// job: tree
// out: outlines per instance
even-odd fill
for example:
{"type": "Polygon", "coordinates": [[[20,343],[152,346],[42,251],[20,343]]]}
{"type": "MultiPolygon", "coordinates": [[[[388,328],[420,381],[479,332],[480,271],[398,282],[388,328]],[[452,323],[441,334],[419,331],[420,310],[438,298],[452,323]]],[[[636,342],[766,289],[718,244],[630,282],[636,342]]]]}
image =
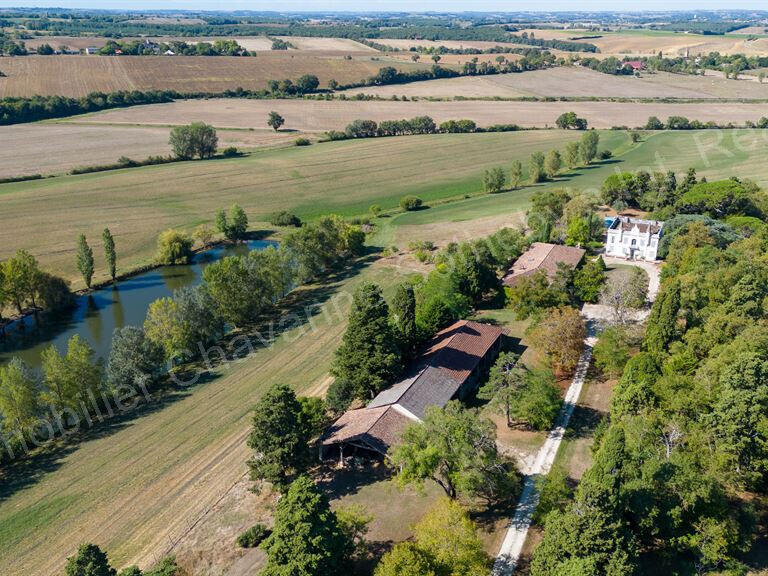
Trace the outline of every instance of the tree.
{"type": "Polygon", "coordinates": [[[434,559],[429,551],[423,550],[414,543],[409,541],[405,541],[396,544],[392,549],[384,555],[376,566],[374,576],[437,576],[438,574],[434,559]]]}
{"type": "Polygon", "coordinates": [[[297,88],[300,94],[305,94],[313,92],[317,89],[319,85],[319,81],[316,75],[306,74],[301,76],[300,76],[296,83],[297,88]]]}
{"type": "Polygon", "coordinates": [[[147,338],[142,327],[125,326],[121,328],[116,328],[113,334],[107,369],[107,382],[111,389],[117,389],[121,387],[148,386],[154,382],[162,374],[164,355],[163,348],[155,342],[147,338]]]}
{"type": "Polygon", "coordinates": [[[144,324],[144,330],[146,337],[154,344],[161,347],[164,351],[166,360],[192,354],[188,348],[190,341],[190,327],[184,322],[179,309],[178,303],[168,296],[153,301],[149,306],[144,324]]]}
{"type": "Polygon", "coordinates": [[[277,131],[284,125],[285,121],[283,117],[278,113],[274,111],[269,112],[267,124],[270,127],[275,131],[277,131]]]}
{"type": "Polygon", "coordinates": [[[116,252],[114,239],[108,227],[103,230],[102,237],[104,250],[105,260],[106,261],[110,276],[113,282],[116,280],[116,252]]]}
{"type": "Polygon", "coordinates": [[[476,527],[460,504],[444,497],[414,526],[414,537],[418,547],[430,553],[438,568],[437,573],[470,576],[480,576],[488,573],[489,558],[477,533],[476,527]]]}
{"type": "Polygon", "coordinates": [[[422,206],[423,202],[421,199],[415,196],[409,196],[405,196],[400,199],[399,204],[403,211],[411,211],[418,210],[422,206]]]}
{"type": "Polygon", "coordinates": [[[169,144],[170,144],[175,155],[180,159],[189,160],[196,156],[203,159],[212,157],[216,153],[218,142],[218,138],[214,127],[203,123],[194,123],[184,126],[177,126],[171,129],[169,144]]]}
{"type": "Polygon", "coordinates": [[[248,226],[248,219],[246,214],[242,207],[237,204],[233,204],[230,209],[228,220],[226,217],[223,218],[217,214],[217,227],[225,236],[228,240],[233,241],[242,240],[246,234],[248,226]]]}
{"type": "Polygon", "coordinates": [[[599,298],[606,280],[606,267],[601,255],[597,258],[589,261],[583,266],[575,272],[573,284],[576,295],[582,302],[596,303],[599,298]]]}
{"type": "Polygon", "coordinates": [[[593,353],[596,366],[605,374],[611,377],[617,377],[621,375],[630,356],[630,350],[627,341],[626,329],[619,326],[612,326],[607,328],[601,333],[597,342],[593,348],[593,353]]]}
{"type": "Polygon", "coordinates": [[[391,306],[391,312],[394,326],[399,336],[404,353],[409,356],[413,353],[418,337],[416,321],[416,302],[414,289],[412,284],[408,283],[401,283],[396,287],[391,306]]]}
{"type": "Polygon", "coordinates": [[[302,415],[302,406],[295,394],[286,384],[276,384],[265,393],[254,408],[252,427],[248,441],[249,447],[254,450],[254,455],[248,462],[252,480],[269,482],[282,491],[286,489],[294,477],[304,472],[310,460],[309,443],[313,432],[302,415]]]}
{"type": "Polygon", "coordinates": [[[512,425],[511,408],[518,391],[524,385],[527,370],[519,361],[519,355],[512,352],[501,353],[490,371],[488,381],[478,392],[478,398],[489,400],[491,406],[505,415],[508,427],[512,425]]]}
{"type": "Polygon", "coordinates": [[[519,388],[516,395],[512,398],[511,409],[511,416],[514,422],[523,423],[533,430],[549,430],[552,426],[562,404],[560,392],[555,383],[555,378],[551,371],[546,369],[526,371],[523,386],[519,388]]]}
{"type": "Polygon", "coordinates": [[[540,152],[536,152],[531,155],[529,163],[529,176],[530,182],[534,184],[542,181],[545,176],[544,166],[545,158],[544,154],[540,152]]]}
{"type": "Polygon", "coordinates": [[[214,232],[207,224],[201,224],[196,227],[193,235],[195,239],[199,242],[202,248],[205,248],[209,246],[213,240],[214,232]]]}
{"type": "Polygon", "coordinates": [[[725,456],[724,469],[734,470],[741,483],[749,488],[761,490],[768,486],[768,363],[757,354],[745,353],[737,357],[722,373],[719,382],[722,392],[715,405],[713,412],[714,432],[719,452],[725,456]]]}
{"type": "Polygon", "coordinates": [[[580,147],[580,141],[569,142],[566,146],[565,161],[567,166],[571,169],[578,167],[581,156],[580,147]]]}
{"type": "Polygon", "coordinates": [[[569,129],[586,130],[587,126],[587,122],[586,119],[578,117],[575,112],[567,112],[560,115],[556,120],[556,126],[561,129],[569,129]]]}
{"type": "Polygon", "coordinates": [[[373,521],[374,516],[368,513],[364,506],[360,504],[351,504],[337,509],[336,514],[339,525],[347,541],[351,545],[354,557],[360,557],[364,555],[366,546],[365,537],[368,531],[368,525],[373,521]]]}
{"type": "Polygon", "coordinates": [[[159,264],[166,265],[178,265],[188,263],[192,256],[192,252],[193,240],[188,234],[182,231],[174,229],[169,229],[162,233],[158,236],[157,246],[156,259],[159,264]]]}
{"type": "Polygon", "coordinates": [[[515,160],[512,164],[510,171],[510,187],[514,190],[519,188],[522,182],[522,170],[523,172],[522,164],[519,160],[515,160]]]}
{"type": "Polygon", "coordinates": [[[82,275],[87,288],[91,288],[91,283],[94,271],[94,261],[93,252],[88,244],[84,234],[80,234],[78,238],[76,252],[76,265],[78,270],[82,275]]]}
{"type": "Polygon", "coordinates": [[[633,267],[630,271],[612,275],[606,283],[601,294],[600,301],[603,305],[610,307],[616,322],[620,324],[626,323],[630,318],[630,311],[642,308],[646,300],[649,282],[648,274],[641,268],[633,267]]]}
{"type": "Polygon", "coordinates": [[[8,436],[19,434],[22,438],[34,431],[39,419],[40,407],[40,393],[38,380],[27,365],[18,358],[14,358],[4,366],[0,366],[0,410],[2,430],[8,436]]]}
{"type": "Polygon", "coordinates": [[[545,172],[548,179],[553,179],[557,176],[560,171],[562,167],[562,158],[558,150],[551,150],[547,155],[545,159],[545,172]]]}
{"type": "Polygon", "coordinates": [[[665,353],[669,345],[677,337],[677,318],[681,303],[681,288],[678,281],[672,281],[664,286],[651,309],[643,347],[658,358],[665,353]]]}
{"type": "Polygon", "coordinates": [[[655,116],[650,116],[647,121],[645,127],[646,130],[663,130],[665,127],[663,123],[655,116]]]}
{"type": "Polygon", "coordinates": [[[16,307],[18,313],[22,314],[26,302],[31,302],[32,306],[36,308],[35,295],[41,275],[37,261],[31,254],[23,250],[18,250],[14,256],[2,263],[3,272],[2,276],[5,298],[16,307]]]}
{"type": "Polygon", "coordinates": [[[583,349],[586,333],[583,320],[576,309],[569,307],[552,308],[533,328],[531,334],[531,340],[534,346],[547,355],[555,370],[564,373],[573,371],[577,365],[583,349]]]}
{"type": "Polygon", "coordinates": [[[506,177],[502,167],[496,167],[485,171],[483,181],[484,190],[486,193],[493,194],[503,191],[506,184],[506,177]]]}
{"type": "Polygon", "coordinates": [[[463,409],[458,401],[451,401],[442,408],[435,406],[428,407],[423,421],[410,424],[402,434],[400,444],[396,446],[392,454],[392,462],[399,471],[397,478],[401,485],[421,485],[426,479],[432,479],[443,489],[449,498],[456,499],[459,495],[480,496],[494,502],[501,502],[519,493],[520,477],[513,463],[499,452],[496,445],[494,424],[489,420],[479,417],[476,411],[463,409]]]}
{"type": "Polygon", "coordinates": [[[302,476],[293,482],[276,506],[274,527],[272,533],[261,545],[267,556],[267,563],[261,574],[265,576],[335,576],[348,564],[351,545],[347,540],[335,514],[330,508],[328,499],[308,477],[302,476]]]}
{"type": "Polygon", "coordinates": [[[584,133],[580,141],[580,152],[581,160],[584,165],[590,165],[597,155],[597,151],[599,142],[599,136],[598,132],[592,130],[584,133]]]}
{"type": "Polygon", "coordinates": [[[83,544],[78,549],[77,554],[68,558],[65,571],[67,576],[116,576],[116,570],[109,565],[108,556],[97,545],[91,544],[83,544]]]}
{"type": "Polygon", "coordinates": [[[401,367],[401,356],[397,346],[397,340],[389,320],[389,308],[384,300],[379,286],[367,282],[360,285],[354,294],[348,324],[341,346],[337,349],[331,370],[333,375],[350,383],[353,387],[357,398],[372,398],[399,374],[401,367]]]}
{"type": "Polygon", "coordinates": [[[82,403],[90,403],[93,398],[97,398],[102,388],[102,367],[101,362],[94,359],[94,350],[77,334],[69,339],[66,352],[63,356],[53,345],[43,351],[41,355],[41,361],[44,377],[45,391],[42,396],[43,400],[56,411],[61,412],[67,410],[77,414],[81,413],[82,403]]]}

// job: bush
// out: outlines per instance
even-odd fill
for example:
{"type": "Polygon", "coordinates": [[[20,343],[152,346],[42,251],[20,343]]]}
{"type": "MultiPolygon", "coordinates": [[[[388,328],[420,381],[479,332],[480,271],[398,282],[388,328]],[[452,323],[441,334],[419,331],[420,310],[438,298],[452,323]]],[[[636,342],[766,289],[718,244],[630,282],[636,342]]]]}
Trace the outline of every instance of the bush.
{"type": "Polygon", "coordinates": [[[300,227],[302,223],[299,217],[293,214],[286,211],[281,211],[276,213],[271,216],[269,222],[274,226],[288,227],[291,226],[296,227],[300,227]]]}
{"type": "Polygon", "coordinates": [[[612,377],[617,377],[621,375],[630,356],[630,350],[627,341],[626,331],[622,327],[612,326],[603,331],[593,349],[594,358],[596,366],[606,375],[612,377]]]}
{"type": "Polygon", "coordinates": [[[236,157],[241,155],[237,147],[231,146],[226,148],[222,151],[222,155],[227,158],[236,157]]]}
{"type": "Polygon", "coordinates": [[[311,145],[311,141],[307,138],[303,137],[300,137],[295,140],[295,146],[307,146],[311,145]]]}
{"type": "Polygon", "coordinates": [[[399,203],[401,208],[405,211],[413,211],[418,209],[422,206],[423,202],[421,199],[415,196],[410,195],[401,198],[399,203]]]}
{"type": "Polygon", "coordinates": [[[256,548],[262,541],[268,537],[271,532],[265,525],[258,523],[248,529],[239,535],[236,540],[237,545],[243,548],[256,548]]]}

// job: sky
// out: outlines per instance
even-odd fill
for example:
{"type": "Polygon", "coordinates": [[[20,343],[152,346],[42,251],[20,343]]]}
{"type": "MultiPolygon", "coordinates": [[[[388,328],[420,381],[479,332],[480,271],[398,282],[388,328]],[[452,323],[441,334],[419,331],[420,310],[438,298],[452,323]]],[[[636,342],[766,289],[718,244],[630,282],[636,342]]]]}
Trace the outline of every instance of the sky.
{"type": "Polygon", "coordinates": [[[506,1],[500,0],[423,0],[416,2],[409,0],[215,0],[0,0],[0,7],[25,6],[79,8],[152,9],[295,11],[511,11],[598,11],[678,10],[701,9],[768,9],[768,3],[764,0],[736,0],[729,2],[722,0],[578,0],[568,0],[506,1]]]}

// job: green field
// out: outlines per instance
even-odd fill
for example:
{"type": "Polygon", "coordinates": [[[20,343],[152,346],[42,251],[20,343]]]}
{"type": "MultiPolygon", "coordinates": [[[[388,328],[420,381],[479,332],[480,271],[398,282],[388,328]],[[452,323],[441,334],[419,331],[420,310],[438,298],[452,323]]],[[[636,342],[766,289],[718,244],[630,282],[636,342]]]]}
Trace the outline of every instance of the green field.
{"type": "MultiPolygon", "coordinates": [[[[311,146],[258,152],[244,158],[180,163],[76,176],[68,176],[0,186],[0,259],[20,248],[28,248],[49,269],[75,280],[73,265],[75,238],[82,232],[95,241],[107,225],[115,235],[122,268],[147,263],[152,257],[157,234],[168,227],[192,228],[201,222],[212,222],[216,210],[240,202],[254,224],[277,210],[288,209],[305,218],[333,212],[345,215],[365,214],[374,202],[393,209],[402,195],[417,194],[426,201],[481,193],[483,170],[518,159],[525,161],[532,151],[563,147],[566,142],[579,137],[575,132],[540,131],[532,132],[419,136],[328,143],[311,146]]],[[[620,134],[611,134],[612,142],[626,138],[620,134]]]]}
{"type": "MultiPolygon", "coordinates": [[[[515,158],[526,163],[531,152],[560,148],[580,134],[560,131],[528,131],[512,133],[416,136],[327,143],[312,146],[257,152],[244,158],[181,163],[0,185],[0,259],[23,247],[31,251],[46,268],[74,280],[73,251],[76,235],[82,232],[94,241],[106,225],[116,235],[120,266],[126,269],[151,262],[157,233],[169,227],[192,228],[202,222],[212,223],[214,211],[238,201],[246,210],[255,226],[267,227],[268,214],[286,208],[307,219],[332,211],[347,216],[364,214],[374,202],[386,209],[394,209],[402,195],[417,194],[427,202],[452,200],[422,211],[401,215],[388,221],[389,225],[420,224],[444,221],[458,221],[523,209],[534,187],[492,196],[482,196],[482,174],[488,167],[509,165],[515,158]]],[[[764,161],[768,140],[768,131],[654,132],[633,146],[624,132],[601,131],[601,147],[613,150],[614,160],[573,172],[545,185],[597,190],[606,176],[616,170],[684,170],[692,165],[709,178],[737,175],[768,184],[768,168],[764,161]]],[[[104,269],[97,264],[97,280],[104,278],[104,269]]]]}

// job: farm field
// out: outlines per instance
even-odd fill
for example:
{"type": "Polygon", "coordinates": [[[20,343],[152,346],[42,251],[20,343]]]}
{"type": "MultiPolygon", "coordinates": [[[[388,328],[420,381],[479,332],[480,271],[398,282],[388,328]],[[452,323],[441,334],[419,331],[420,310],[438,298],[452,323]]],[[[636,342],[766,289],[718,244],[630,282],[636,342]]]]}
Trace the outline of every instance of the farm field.
{"type": "MultiPolygon", "coordinates": [[[[341,38],[287,37],[277,36],[289,42],[295,47],[289,50],[332,52],[377,52],[374,49],[353,40],[341,38]]],[[[241,46],[250,51],[267,52],[271,51],[272,41],[265,36],[252,36],[248,37],[236,36],[197,36],[193,37],[175,36],[149,36],[145,37],[129,37],[121,38],[122,42],[137,40],[148,40],[165,43],[173,41],[182,41],[191,44],[202,42],[214,42],[218,40],[235,40],[241,46]]],[[[105,37],[51,36],[35,36],[24,40],[25,44],[28,48],[36,48],[43,44],[48,44],[55,48],[63,45],[73,49],[84,49],[88,47],[103,47],[110,39],[105,37]]]]}
{"type": "MultiPolygon", "coordinates": [[[[295,79],[304,74],[314,74],[319,78],[321,87],[326,86],[329,80],[334,79],[341,84],[361,81],[377,73],[380,68],[393,62],[384,56],[374,62],[369,54],[355,56],[349,61],[339,52],[326,55],[293,51],[271,51],[255,57],[153,56],[140,57],[63,55],[59,56],[30,56],[0,59],[0,68],[7,77],[0,78],[0,97],[43,95],[79,97],[94,91],[108,92],[122,90],[176,90],[180,92],[219,92],[240,87],[253,90],[265,88],[268,80],[295,79]]],[[[400,69],[428,68],[431,64],[397,60],[395,65],[400,69]]]]}
{"type": "MultiPolygon", "coordinates": [[[[168,143],[170,128],[157,126],[108,126],[47,123],[32,123],[0,127],[0,136],[5,144],[0,150],[0,179],[33,174],[50,175],[64,173],[77,167],[115,163],[122,155],[138,161],[152,155],[168,155],[172,152],[168,143]]],[[[270,129],[257,130],[218,130],[219,147],[235,146],[244,149],[292,145],[296,135],[286,132],[276,133],[270,129]]]]}
{"type": "Polygon", "coordinates": [[[743,53],[749,55],[765,55],[768,51],[768,38],[749,39],[746,35],[733,34],[723,35],[703,35],[678,33],[662,31],[632,30],[616,32],[597,32],[573,29],[567,30],[537,29],[533,30],[521,30],[529,33],[533,32],[537,38],[568,40],[575,37],[600,36],[600,38],[584,38],[577,41],[593,44],[599,48],[602,57],[610,55],[649,55],[656,54],[660,51],[666,56],[678,56],[685,55],[686,51],[692,56],[716,51],[725,54],[743,53]]]}
{"type": "MultiPolygon", "coordinates": [[[[157,234],[168,227],[191,228],[202,222],[212,223],[215,211],[238,201],[244,208],[253,224],[267,219],[268,215],[284,208],[305,218],[331,212],[352,215],[366,213],[371,204],[377,203],[388,209],[396,207],[400,197],[414,192],[427,201],[481,192],[483,170],[499,164],[506,164],[517,158],[525,162],[532,151],[564,148],[565,143],[579,137],[579,133],[559,131],[419,136],[339,142],[258,152],[244,158],[170,164],[2,185],[0,191],[4,209],[0,214],[0,259],[25,246],[48,268],[74,280],[73,253],[76,235],[81,232],[95,238],[108,225],[116,238],[121,268],[147,263],[153,256],[157,234]]],[[[619,133],[605,135],[606,143],[625,140],[627,136],[619,133]]]]}
{"type": "Polygon", "coordinates": [[[630,103],[603,101],[570,102],[484,101],[415,101],[269,100],[212,99],[204,101],[194,100],[110,110],[72,119],[77,122],[120,124],[184,124],[199,120],[223,128],[262,128],[269,111],[276,110],[286,119],[285,129],[313,132],[344,129],[347,124],[357,119],[369,119],[377,121],[409,118],[420,115],[430,115],[437,123],[452,119],[472,118],[479,126],[507,123],[514,123],[524,127],[552,127],[560,114],[571,110],[588,120],[590,128],[610,128],[617,126],[637,127],[645,125],[649,116],[654,115],[664,120],[671,115],[680,115],[706,122],[743,124],[746,120],[756,121],[768,113],[765,103],[630,103]]]}
{"type": "Polygon", "coordinates": [[[722,74],[704,77],[660,72],[653,74],[643,73],[641,77],[607,75],[587,68],[575,67],[559,67],[522,73],[440,79],[397,85],[356,88],[344,91],[348,94],[364,93],[387,98],[393,95],[415,97],[450,98],[454,97],[475,98],[500,97],[509,98],[532,97],[580,97],[657,99],[668,98],[693,99],[768,99],[768,85],[722,78],[722,74]]]}

